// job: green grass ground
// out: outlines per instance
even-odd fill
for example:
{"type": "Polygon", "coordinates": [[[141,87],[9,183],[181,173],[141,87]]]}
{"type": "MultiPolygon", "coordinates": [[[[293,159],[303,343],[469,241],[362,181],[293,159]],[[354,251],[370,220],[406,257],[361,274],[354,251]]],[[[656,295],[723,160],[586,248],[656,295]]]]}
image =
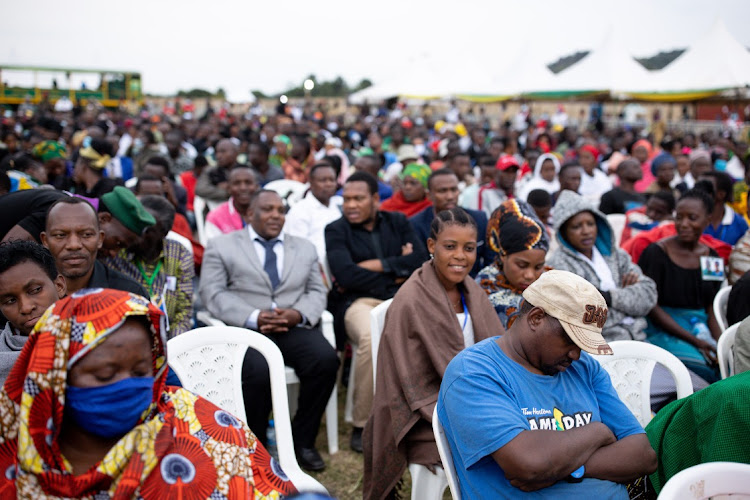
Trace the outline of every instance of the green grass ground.
{"type": "MultiPolygon", "coordinates": [[[[326,487],[331,495],[340,500],[358,500],[362,498],[363,458],[362,454],[352,451],[349,445],[351,430],[351,425],[344,422],[344,409],[346,394],[346,389],[342,384],[338,384],[339,452],[332,456],[328,454],[328,446],[326,435],[325,418],[322,424],[317,438],[316,445],[326,463],[326,469],[318,473],[312,472],[308,473],[326,487]]],[[[404,498],[410,498],[411,484],[408,472],[404,475],[404,498]]]]}

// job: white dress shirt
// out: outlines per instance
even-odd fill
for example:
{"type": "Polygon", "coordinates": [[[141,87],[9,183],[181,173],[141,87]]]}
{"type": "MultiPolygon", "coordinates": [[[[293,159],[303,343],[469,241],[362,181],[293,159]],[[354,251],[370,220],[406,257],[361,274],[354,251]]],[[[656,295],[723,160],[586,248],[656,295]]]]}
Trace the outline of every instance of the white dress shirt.
{"type": "Polygon", "coordinates": [[[341,207],[343,203],[342,197],[338,196],[331,197],[328,207],[324,205],[309,191],[304,198],[292,206],[286,217],[284,231],[288,234],[306,239],[312,243],[315,247],[324,278],[324,282],[327,288],[331,289],[331,275],[326,256],[325,233],[325,227],[342,216],[341,207]]]}
{"type": "MultiPolygon", "coordinates": [[[[256,239],[261,237],[254,230],[250,224],[245,227],[248,232],[259,260],[261,268],[265,266],[266,250],[265,246],[256,239]]],[[[278,276],[280,280],[283,273],[284,247],[284,235],[283,231],[275,238],[280,242],[274,245],[273,250],[276,255],[276,263],[278,276]]],[[[260,309],[255,309],[250,315],[246,321],[245,326],[250,329],[258,331],[258,317],[261,311],[260,309]]],[[[273,302],[271,307],[276,309],[277,303],[273,302]]],[[[306,320],[303,316],[303,322],[306,320]]]]}
{"type": "Polygon", "coordinates": [[[325,227],[342,216],[341,207],[343,201],[340,196],[332,196],[327,207],[323,204],[309,191],[304,198],[292,206],[286,217],[284,231],[288,234],[306,239],[313,243],[316,249],[319,261],[324,262],[326,257],[325,236],[325,227]]]}

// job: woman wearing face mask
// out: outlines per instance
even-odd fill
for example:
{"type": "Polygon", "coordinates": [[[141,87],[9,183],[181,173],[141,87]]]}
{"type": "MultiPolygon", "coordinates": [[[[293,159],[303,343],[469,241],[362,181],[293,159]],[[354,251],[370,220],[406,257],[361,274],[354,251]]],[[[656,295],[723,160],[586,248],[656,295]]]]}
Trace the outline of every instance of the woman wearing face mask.
{"type": "Polygon", "coordinates": [[[570,191],[562,191],[556,206],[554,227],[560,246],[548,263],[554,268],[574,272],[596,286],[602,294],[609,308],[608,318],[601,333],[607,341],[620,340],[645,340],[646,316],[656,303],[657,297],[656,284],[648,277],[643,275],[640,268],[632,262],[628,254],[616,246],[613,231],[604,215],[584,198],[570,191]]]}
{"type": "Polygon", "coordinates": [[[82,497],[89,498],[206,498],[220,495],[231,498],[257,498],[294,492],[293,485],[277,473],[271,458],[244,423],[206,400],[183,389],[165,386],[167,371],[163,314],[143,297],[119,291],[102,289],[81,291],[52,305],[37,323],[0,394],[0,470],[14,472],[0,475],[0,491],[3,497],[34,498],[82,497]]]}
{"type": "Polygon", "coordinates": [[[709,382],[717,381],[718,376],[715,341],[721,333],[713,313],[713,300],[721,285],[723,278],[723,262],[714,250],[699,240],[708,223],[713,207],[712,197],[702,190],[692,189],[683,194],[676,206],[675,215],[675,227],[677,234],[649,245],[640,256],[639,263],[645,274],[654,279],[659,292],[659,302],[649,315],[649,327],[647,331],[649,341],[672,352],[690,369],[709,382]],[[698,329],[703,329],[704,334],[698,335],[698,329]]]}
{"type": "Polygon", "coordinates": [[[539,156],[535,164],[532,178],[519,189],[518,198],[523,201],[527,201],[528,194],[533,190],[538,189],[542,189],[551,194],[556,193],[560,188],[560,184],[557,178],[560,168],[560,162],[556,155],[547,153],[539,156]]]}
{"type": "Polygon", "coordinates": [[[432,222],[428,248],[433,258],[412,274],[395,296],[388,310],[378,350],[376,388],[372,411],[363,435],[365,465],[364,476],[364,499],[385,499],[396,487],[409,463],[425,465],[432,470],[440,461],[431,426],[432,416],[444,371],[451,360],[460,350],[482,340],[505,332],[481,289],[468,275],[476,260],[477,224],[461,207],[439,212],[432,222]]]}
{"type": "Polygon", "coordinates": [[[519,312],[523,291],[545,271],[545,260],[549,246],[549,240],[546,231],[533,210],[528,204],[514,200],[507,200],[496,209],[488,225],[487,240],[490,248],[499,255],[494,262],[480,271],[476,280],[486,293],[504,327],[509,328],[519,312]]]}

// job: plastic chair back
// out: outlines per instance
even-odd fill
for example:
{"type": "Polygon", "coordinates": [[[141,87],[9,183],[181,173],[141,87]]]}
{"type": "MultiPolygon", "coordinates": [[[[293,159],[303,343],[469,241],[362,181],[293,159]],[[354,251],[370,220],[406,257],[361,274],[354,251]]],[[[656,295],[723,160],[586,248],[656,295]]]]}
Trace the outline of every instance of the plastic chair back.
{"type": "Polygon", "coordinates": [[[264,189],[272,190],[278,193],[288,207],[292,206],[303,198],[309,186],[300,182],[288,179],[281,179],[272,181],[265,185],[264,189]]]}
{"type": "Polygon", "coordinates": [[[456,472],[449,443],[438,417],[437,404],[433,412],[432,425],[435,438],[448,485],[454,500],[461,500],[461,496],[456,472]]]}
{"type": "Polygon", "coordinates": [[[650,389],[653,370],[656,363],[665,366],[675,379],[678,399],[693,394],[693,388],[689,372],[682,362],[671,353],[657,346],[639,341],[614,341],[608,343],[614,351],[614,355],[593,356],[609,374],[613,385],[620,398],[635,416],[644,428],[651,419],[650,389]]]}
{"type": "Polygon", "coordinates": [[[626,216],[623,214],[608,214],[606,216],[607,220],[612,228],[615,239],[615,246],[619,247],[622,235],[626,222],[626,216]]]}
{"type": "Polygon", "coordinates": [[[375,385],[377,369],[377,361],[379,344],[383,330],[387,311],[393,299],[388,299],[371,310],[370,315],[371,337],[371,349],[373,372],[373,392],[375,389],[375,385]]]}
{"type": "Polygon", "coordinates": [[[674,500],[693,499],[698,500],[725,495],[742,495],[734,498],[747,498],[750,494],[750,465],[746,464],[730,462],[711,462],[693,466],[678,473],[668,480],[659,494],[659,500],[674,500]]]}
{"type": "Polygon", "coordinates": [[[738,327],[742,323],[737,323],[731,326],[722,333],[717,342],[717,357],[720,370],[721,378],[724,379],[730,376],[734,375],[734,363],[733,348],[738,327]]]}
{"type": "Polygon", "coordinates": [[[718,324],[722,332],[726,330],[729,327],[726,314],[727,310],[729,295],[732,288],[731,286],[727,286],[720,289],[715,296],[713,303],[713,311],[718,324]]]}
{"type": "Polygon", "coordinates": [[[263,355],[269,365],[273,409],[279,461],[284,473],[300,491],[310,491],[327,492],[321,484],[303,472],[297,463],[292,435],[287,396],[284,361],[281,353],[276,345],[263,335],[248,329],[228,326],[211,326],[188,331],[168,341],[168,356],[169,364],[183,383],[184,388],[202,396],[246,422],[241,380],[242,363],[247,348],[253,348],[263,355]]]}

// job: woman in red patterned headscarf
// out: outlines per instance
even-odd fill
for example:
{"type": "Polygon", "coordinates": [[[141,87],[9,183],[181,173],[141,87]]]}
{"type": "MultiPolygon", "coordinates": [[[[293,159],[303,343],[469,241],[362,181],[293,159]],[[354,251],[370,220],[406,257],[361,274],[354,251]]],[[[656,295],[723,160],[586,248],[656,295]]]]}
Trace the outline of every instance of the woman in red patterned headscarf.
{"type": "Polygon", "coordinates": [[[38,322],[0,393],[0,497],[30,498],[175,498],[190,499],[221,498],[275,498],[296,491],[244,422],[184,389],[166,386],[167,365],[162,313],[145,299],[119,290],[83,290],[52,305],[38,322]]]}

